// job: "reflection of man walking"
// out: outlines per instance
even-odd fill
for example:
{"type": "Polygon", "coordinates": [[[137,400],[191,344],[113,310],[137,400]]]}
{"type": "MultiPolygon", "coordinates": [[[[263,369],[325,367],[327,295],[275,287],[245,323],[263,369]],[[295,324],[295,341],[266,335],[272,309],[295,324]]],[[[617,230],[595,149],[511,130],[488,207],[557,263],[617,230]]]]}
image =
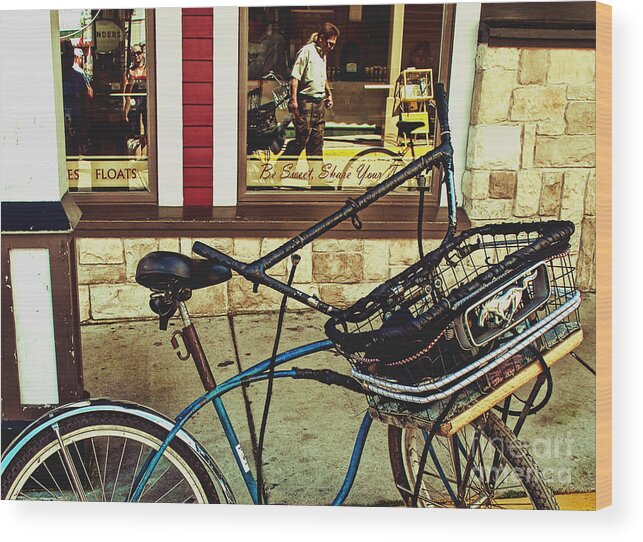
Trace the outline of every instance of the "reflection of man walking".
{"type": "Polygon", "coordinates": [[[333,105],[332,95],[327,79],[327,54],[334,48],[340,32],[334,24],[327,22],[321,25],[319,31],[313,34],[308,44],[301,48],[297,56],[293,67],[290,81],[291,97],[289,108],[293,115],[296,137],[288,143],[283,155],[298,157],[305,148],[307,157],[322,156],[325,121],[325,108],[333,105]]]}

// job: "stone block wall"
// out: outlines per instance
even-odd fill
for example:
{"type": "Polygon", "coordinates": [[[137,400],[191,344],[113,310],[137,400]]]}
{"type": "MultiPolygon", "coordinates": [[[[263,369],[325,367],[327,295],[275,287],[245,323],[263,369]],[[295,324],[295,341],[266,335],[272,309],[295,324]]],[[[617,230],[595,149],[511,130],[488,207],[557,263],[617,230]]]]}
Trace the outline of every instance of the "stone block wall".
{"type": "Polygon", "coordinates": [[[595,51],[587,49],[551,49],[492,47],[482,44],[478,46],[466,165],[462,181],[463,205],[474,226],[492,222],[561,219],[574,221],[577,229],[572,241],[572,256],[577,268],[577,283],[581,290],[595,291],[595,51]]]}
{"type": "MultiPolygon", "coordinates": [[[[150,291],[134,282],[137,262],[147,253],[156,250],[175,251],[190,255],[193,241],[200,240],[247,263],[269,252],[284,242],[286,238],[79,238],[77,242],[80,312],[82,323],[95,323],[124,319],[155,318],[148,305],[150,291]]],[[[294,286],[337,306],[347,306],[368,293],[379,284],[415,262],[418,257],[417,242],[412,239],[379,239],[357,240],[320,239],[298,251],[302,258],[295,276],[294,286]]],[[[228,313],[245,313],[277,311],[281,300],[280,294],[261,286],[258,293],[252,293],[252,284],[235,274],[227,283],[195,291],[188,305],[192,315],[222,315],[228,313]]],[[[271,269],[270,274],[285,281],[290,261],[282,262],[271,269]]],[[[426,251],[438,247],[439,240],[425,241],[426,251]]],[[[289,304],[290,309],[307,308],[291,300],[289,304]]]]}

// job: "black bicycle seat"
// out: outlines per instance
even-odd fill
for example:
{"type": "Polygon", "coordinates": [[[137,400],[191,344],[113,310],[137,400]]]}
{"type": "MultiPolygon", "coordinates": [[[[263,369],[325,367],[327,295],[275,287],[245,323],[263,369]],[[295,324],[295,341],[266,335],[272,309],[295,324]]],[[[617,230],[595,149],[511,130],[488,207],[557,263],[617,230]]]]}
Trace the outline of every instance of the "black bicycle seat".
{"type": "Polygon", "coordinates": [[[176,291],[182,288],[198,289],[225,282],[230,279],[232,275],[231,270],[224,266],[205,259],[191,258],[183,254],[165,251],[156,251],[148,254],[139,261],[136,272],[136,280],[139,284],[156,291],[176,291]]]}
{"type": "Polygon", "coordinates": [[[410,137],[413,131],[421,127],[425,126],[425,122],[415,121],[405,121],[401,120],[397,122],[397,126],[399,133],[404,135],[410,137]]]}

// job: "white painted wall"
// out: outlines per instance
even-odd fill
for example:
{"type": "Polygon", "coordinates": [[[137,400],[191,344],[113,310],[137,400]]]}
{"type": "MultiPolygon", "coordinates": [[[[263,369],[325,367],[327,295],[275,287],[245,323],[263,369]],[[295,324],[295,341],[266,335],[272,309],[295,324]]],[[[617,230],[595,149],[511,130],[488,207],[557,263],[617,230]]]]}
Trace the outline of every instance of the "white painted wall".
{"type": "Polygon", "coordinates": [[[58,33],[58,17],[56,11],[41,10],[3,11],[0,20],[0,126],[0,198],[4,201],[59,201],[68,188],[65,176],[64,132],[61,72],[58,33]]]}
{"type": "Polygon", "coordinates": [[[49,250],[43,249],[13,249],[9,250],[14,323],[15,328],[20,398],[21,405],[32,405],[55,404],[59,402],[53,318],[53,310],[49,250]]]}
{"type": "MultiPolygon", "coordinates": [[[[475,60],[477,48],[481,3],[457,3],[456,7],[452,62],[449,87],[449,116],[454,154],[454,164],[456,191],[458,201],[462,202],[461,182],[466,162],[467,143],[475,72],[475,60]]],[[[443,193],[441,200],[442,204],[446,205],[446,197],[443,193]]]]}
{"type": "Polygon", "coordinates": [[[239,40],[239,7],[216,6],[214,10],[214,122],[213,138],[214,152],[213,192],[214,206],[233,206],[237,204],[238,154],[238,95],[239,75],[238,62],[239,40]]]}
{"type": "Polygon", "coordinates": [[[183,79],[182,68],[182,10],[178,8],[160,8],[156,10],[155,26],[156,78],[157,136],[157,170],[158,202],[160,206],[181,206],[183,202],[183,132],[182,83],[183,79]]]}

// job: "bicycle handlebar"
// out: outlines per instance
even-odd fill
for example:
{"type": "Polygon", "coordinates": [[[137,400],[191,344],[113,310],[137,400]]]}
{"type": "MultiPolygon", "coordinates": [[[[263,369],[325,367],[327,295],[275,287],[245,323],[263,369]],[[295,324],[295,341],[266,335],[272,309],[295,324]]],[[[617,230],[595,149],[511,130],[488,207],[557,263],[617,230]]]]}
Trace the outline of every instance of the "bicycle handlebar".
{"type": "Polygon", "coordinates": [[[424,171],[434,166],[441,165],[445,166],[445,181],[447,185],[449,217],[449,225],[445,239],[452,237],[455,232],[455,192],[453,183],[452,160],[453,150],[450,141],[447,100],[443,85],[438,82],[435,89],[437,114],[441,130],[441,141],[440,145],[410,163],[406,167],[354,199],[350,198],[342,208],[296,236],[268,254],[251,263],[243,263],[199,241],[194,243],[193,252],[200,256],[213,260],[237,272],[256,285],[263,284],[318,310],[331,314],[338,310],[265,274],[266,270],[291,255],[304,246],[349,218],[353,218],[361,211],[408,180],[418,176],[424,171]]]}

